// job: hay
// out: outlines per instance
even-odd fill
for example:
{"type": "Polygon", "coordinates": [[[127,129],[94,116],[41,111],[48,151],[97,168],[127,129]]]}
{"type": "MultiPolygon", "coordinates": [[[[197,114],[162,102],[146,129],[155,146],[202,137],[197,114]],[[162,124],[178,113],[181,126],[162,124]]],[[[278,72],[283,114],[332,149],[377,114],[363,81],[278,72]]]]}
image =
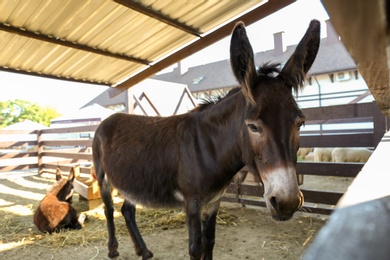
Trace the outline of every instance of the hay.
{"type": "MultiPolygon", "coordinates": [[[[42,233],[37,229],[33,223],[33,214],[40,202],[38,199],[30,199],[31,195],[19,197],[15,202],[16,194],[8,199],[6,195],[4,200],[0,199],[0,220],[0,250],[8,244],[17,243],[25,246],[26,250],[30,244],[40,245],[44,248],[57,249],[66,246],[84,247],[85,246],[94,246],[99,243],[106,243],[108,239],[108,234],[104,212],[103,204],[92,210],[88,210],[88,201],[80,199],[78,194],[74,194],[73,201],[73,205],[78,212],[86,214],[87,216],[83,229],[62,231],[51,235],[42,233]]],[[[139,227],[140,231],[143,235],[164,230],[186,228],[186,218],[183,210],[163,209],[147,209],[141,208],[136,211],[137,223],[139,227]]],[[[18,182],[6,180],[3,181],[6,186],[15,190],[21,186],[21,179],[25,182],[29,181],[26,185],[26,191],[42,198],[46,192],[45,187],[50,186],[54,181],[54,175],[43,175],[24,178],[19,178],[18,182]],[[42,187],[34,186],[30,184],[34,182],[44,185],[42,187]]],[[[116,232],[118,236],[129,236],[124,219],[120,211],[123,200],[118,196],[114,198],[116,232]]],[[[217,218],[218,225],[226,225],[237,226],[235,222],[237,217],[229,213],[227,209],[221,208],[217,218]]]]}
{"type": "MultiPolygon", "coordinates": [[[[0,246],[2,243],[23,242],[28,248],[28,244],[34,243],[45,248],[56,249],[66,246],[75,246],[79,247],[92,246],[99,242],[104,244],[108,239],[108,234],[103,206],[101,206],[93,210],[86,211],[82,212],[87,215],[87,219],[82,230],[66,230],[51,235],[41,233],[33,224],[33,215],[18,216],[14,215],[6,215],[4,211],[0,211],[0,219],[4,219],[0,223],[0,246]]],[[[136,219],[140,230],[143,235],[158,231],[172,229],[186,228],[186,218],[185,214],[182,210],[164,209],[141,209],[137,209],[136,219]]],[[[120,204],[116,203],[115,206],[116,211],[114,216],[117,233],[118,235],[129,236],[124,219],[120,212],[120,204]]],[[[230,213],[229,214],[225,208],[221,208],[217,218],[217,224],[223,225],[238,226],[234,221],[238,218],[230,213]]],[[[34,211],[38,204],[30,206],[34,211]]],[[[82,203],[82,201],[73,203],[75,204],[82,203]]]]}

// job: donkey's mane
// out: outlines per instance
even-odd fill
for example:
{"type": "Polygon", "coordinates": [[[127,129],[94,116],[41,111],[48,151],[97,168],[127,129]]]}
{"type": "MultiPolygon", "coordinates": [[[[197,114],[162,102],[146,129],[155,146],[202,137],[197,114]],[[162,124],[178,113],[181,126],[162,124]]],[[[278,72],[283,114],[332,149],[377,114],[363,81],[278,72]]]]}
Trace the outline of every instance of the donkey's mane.
{"type": "Polygon", "coordinates": [[[67,182],[68,181],[64,178],[63,178],[59,180],[55,183],[54,183],[52,187],[48,189],[47,194],[57,195],[60,191],[65,185],[67,182]]]}
{"type": "Polygon", "coordinates": [[[226,93],[224,93],[216,97],[210,98],[203,98],[202,101],[197,107],[192,110],[194,112],[199,112],[204,110],[218,103],[225,98],[226,98],[240,91],[240,89],[239,87],[235,87],[226,93]]]}
{"type": "MultiPolygon", "coordinates": [[[[236,87],[225,93],[224,93],[216,97],[208,98],[203,98],[201,103],[195,108],[191,111],[195,112],[199,112],[204,110],[218,103],[225,98],[234,94],[241,90],[241,88],[240,87],[236,87]]],[[[274,77],[280,73],[280,68],[281,64],[279,63],[264,63],[257,71],[258,78],[259,77],[265,77],[272,78],[274,77]]]]}

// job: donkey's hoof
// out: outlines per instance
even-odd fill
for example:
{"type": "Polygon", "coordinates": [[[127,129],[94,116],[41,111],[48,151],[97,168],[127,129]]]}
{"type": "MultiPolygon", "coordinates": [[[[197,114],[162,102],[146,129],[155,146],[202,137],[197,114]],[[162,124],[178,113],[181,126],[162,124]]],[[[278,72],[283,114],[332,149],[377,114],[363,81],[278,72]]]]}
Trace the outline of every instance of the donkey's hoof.
{"type": "Polygon", "coordinates": [[[142,260],[146,260],[152,258],[154,256],[152,252],[148,250],[145,250],[142,254],[142,260]]]}
{"type": "Polygon", "coordinates": [[[117,250],[113,250],[109,252],[108,257],[110,258],[114,258],[118,256],[119,256],[119,252],[117,250]]]}

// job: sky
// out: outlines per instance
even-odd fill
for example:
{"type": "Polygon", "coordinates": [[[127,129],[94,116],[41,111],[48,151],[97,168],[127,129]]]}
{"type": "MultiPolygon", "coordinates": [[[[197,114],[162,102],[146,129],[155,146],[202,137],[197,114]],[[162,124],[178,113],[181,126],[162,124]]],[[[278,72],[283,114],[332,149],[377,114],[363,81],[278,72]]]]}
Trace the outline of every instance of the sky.
{"type": "MultiPolygon", "coordinates": [[[[103,86],[65,81],[5,72],[0,71],[0,101],[19,99],[26,100],[37,104],[41,106],[49,106],[55,109],[60,113],[65,115],[74,112],[108,88],[103,86]]],[[[321,0],[297,0],[296,2],[285,8],[247,27],[247,31],[248,37],[252,45],[254,52],[258,52],[273,49],[273,33],[284,32],[283,39],[286,46],[298,43],[301,38],[304,34],[311,20],[316,19],[320,21],[323,29],[321,35],[322,38],[326,37],[325,22],[329,18],[320,1],[321,0]]],[[[182,61],[182,66],[191,67],[208,63],[220,60],[228,59],[230,37],[228,37],[193,55],[182,61]]]]}

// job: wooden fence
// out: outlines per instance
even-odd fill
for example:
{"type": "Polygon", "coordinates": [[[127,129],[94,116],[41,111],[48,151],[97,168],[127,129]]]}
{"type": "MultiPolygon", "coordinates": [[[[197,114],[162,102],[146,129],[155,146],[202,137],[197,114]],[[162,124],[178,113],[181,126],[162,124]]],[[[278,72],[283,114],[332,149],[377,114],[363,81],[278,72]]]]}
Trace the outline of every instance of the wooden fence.
{"type": "MultiPolygon", "coordinates": [[[[93,134],[98,125],[91,125],[79,127],[46,129],[30,131],[0,130],[0,136],[7,137],[7,141],[0,139],[0,149],[9,149],[15,147],[29,147],[23,151],[8,151],[8,153],[0,154],[0,172],[34,168],[38,168],[39,172],[52,171],[59,166],[62,171],[66,172],[76,164],[81,164],[80,172],[88,174],[91,170],[92,153],[91,148],[93,134]]],[[[306,128],[316,127],[310,130],[303,130],[301,134],[301,147],[364,147],[375,148],[387,129],[386,120],[374,101],[373,103],[353,104],[348,105],[303,109],[306,119],[306,128]],[[349,129],[329,129],[325,126],[345,124],[362,123],[370,124],[367,128],[349,129]]],[[[364,164],[360,163],[329,163],[297,162],[297,174],[304,175],[346,177],[355,177],[361,169],[364,164]]],[[[226,193],[224,200],[248,205],[261,206],[265,205],[261,198],[263,191],[262,187],[253,183],[244,183],[242,184],[231,184],[226,193]]],[[[332,210],[330,206],[335,205],[343,193],[330,191],[301,189],[307,202],[326,206],[306,206],[307,210],[314,213],[329,214],[332,210]]]]}
{"type": "Polygon", "coordinates": [[[0,136],[7,137],[8,141],[0,140],[0,149],[8,149],[7,153],[0,153],[0,172],[38,168],[39,173],[46,171],[51,171],[55,169],[59,166],[61,170],[67,172],[74,164],[81,164],[81,173],[89,173],[92,159],[92,154],[91,147],[93,134],[98,125],[85,126],[65,128],[59,128],[36,130],[31,131],[27,130],[0,130],[0,136]]]}

